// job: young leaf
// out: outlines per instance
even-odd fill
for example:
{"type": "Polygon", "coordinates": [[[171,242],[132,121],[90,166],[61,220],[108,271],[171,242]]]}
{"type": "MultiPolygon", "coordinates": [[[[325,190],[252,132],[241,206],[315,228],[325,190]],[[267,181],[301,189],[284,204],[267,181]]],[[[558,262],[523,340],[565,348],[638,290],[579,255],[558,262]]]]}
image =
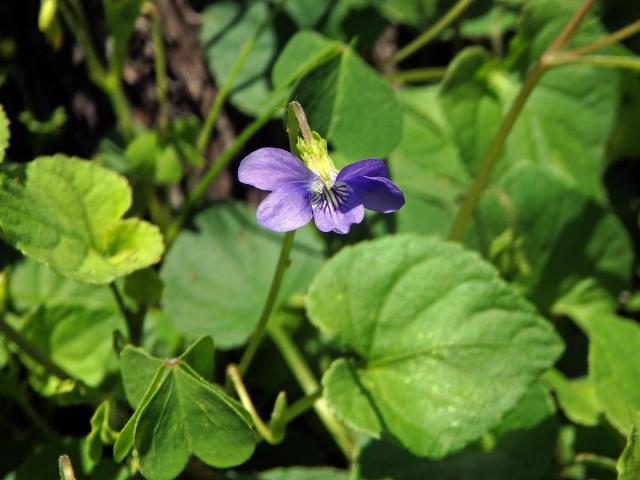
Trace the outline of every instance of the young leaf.
{"type": "Polygon", "coordinates": [[[553,364],[562,350],[562,342],[549,324],[537,315],[532,307],[503,282],[496,271],[478,256],[455,245],[427,237],[401,235],[345,248],[328,262],[313,282],[308,295],[307,306],[311,321],[346,345],[361,361],[344,358],[335,361],[323,377],[324,395],[338,415],[355,427],[375,437],[388,436],[397,440],[415,454],[438,458],[457,450],[497,425],[504,414],[514,406],[534,379],[553,364]]]}
{"type": "Polygon", "coordinates": [[[218,389],[196,378],[177,364],[163,366],[168,371],[166,376],[147,404],[143,407],[135,426],[134,443],[139,455],[141,470],[146,477],[154,480],[173,479],[182,471],[191,453],[207,464],[221,469],[241,464],[252,455],[256,442],[250,419],[240,406],[218,389]]]}
{"type": "Polygon", "coordinates": [[[120,219],[131,205],[131,191],[125,179],[113,172],[92,163],[75,158],[58,155],[51,157],[41,157],[23,166],[16,166],[8,173],[0,174],[0,229],[8,242],[28,256],[47,265],[60,274],[81,282],[106,285],[114,279],[150,265],[159,260],[164,248],[159,230],[149,223],[136,219],[120,219]]]}
{"type": "MultiPolygon", "coordinates": [[[[197,233],[186,231],[181,233],[166,260],[160,276],[165,284],[163,304],[167,314],[180,332],[191,339],[201,335],[212,335],[219,349],[234,347],[244,342],[253,330],[264,304],[277,260],[282,237],[256,226],[254,210],[239,205],[227,204],[218,206],[203,213],[196,218],[197,233]]],[[[293,248],[291,265],[284,279],[277,307],[293,294],[304,292],[322,259],[322,247],[311,231],[303,228],[298,234],[293,248]]]]}
{"type": "Polygon", "coordinates": [[[158,370],[162,365],[162,360],[154,357],[150,355],[141,348],[128,345],[122,350],[120,357],[120,368],[125,394],[129,403],[133,408],[137,408],[144,397],[158,370]]]}
{"type": "Polygon", "coordinates": [[[380,75],[370,67],[350,48],[344,48],[341,54],[318,67],[302,78],[294,89],[291,97],[303,105],[311,127],[324,137],[329,139],[336,149],[355,160],[370,157],[384,157],[399,143],[402,132],[402,114],[392,89],[380,75]]]}
{"type": "Polygon", "coordinates": [[[4,161],[5,152],[9,145],[9,137],[10,133],[9,128],[9,121],[3,107],[0,103],[0,164],[4,161]]]}

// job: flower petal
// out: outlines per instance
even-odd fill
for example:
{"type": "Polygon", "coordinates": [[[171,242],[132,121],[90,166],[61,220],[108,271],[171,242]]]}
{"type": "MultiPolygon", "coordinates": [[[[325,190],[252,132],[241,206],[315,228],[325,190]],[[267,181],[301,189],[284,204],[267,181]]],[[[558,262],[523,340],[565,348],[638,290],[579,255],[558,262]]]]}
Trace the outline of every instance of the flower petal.
{"type": "Polygon", "coordinates": [[[318,229],[324,232],[333,231],[337,233],[344,234],[348,233],[352,224],[356,224],[362,222],[364,215],[364,208],[361,201],[347,184],[342,183],[341,185],[334,185],[333,190],[337,188],[340,189],[338,202],[335,206],[335,193],[333,199],[327,198],[324,193],[319,195],[312,204],[314,220],[318,229]]]}
{"type": "Polygon", "coordinates": [[[256,217],[259,224],[274,231],[283,232],[297,229],[309,222],[313,214],[311,208],[309,186],[308,182],[291,182],[282,186],[268,195],[261,203],[258,208],[256,217]]]}
{"type": "Polygon", "coordinates": [[[336,178],[336,182],[341,181],[345,181],[362,176],[377,177],[382,177],[389,178],[389,172],[385,163],[381,159],[370,158],[353,163],[343,168],[338,174],[336,178]]]}
{"type": "Polygon", "coordinates": [[[271,191],[275,190],[283,186],[287,183],[295,181],[311,181],[317,177],[293,154],[283,149],[266,147],[256,150],[244,158],[241,163],[238,170],[238,178],[240,182],[251,185],[259,189],[271,191]]]}
{"type": "Polygon", "coordinates": [[[380,177],[374,177],[362,176],[345,181],[353,190],[362,202],[365,208],[378,212],[388,213],[397,211],[404,205],[405,201],[403,193],[393,182],[386,178],[380,177]]]}

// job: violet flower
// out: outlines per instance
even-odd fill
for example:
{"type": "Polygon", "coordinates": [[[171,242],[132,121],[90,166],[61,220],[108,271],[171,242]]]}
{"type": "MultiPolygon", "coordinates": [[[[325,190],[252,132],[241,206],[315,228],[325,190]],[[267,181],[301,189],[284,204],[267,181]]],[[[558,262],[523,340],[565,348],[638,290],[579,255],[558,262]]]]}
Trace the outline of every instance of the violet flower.
{"type": "Polygon", "coordinates": [[[262,226],[280,232],[295,230],[308,223],[313,217],[319,230],[326,232],[332,231],[342,234],[348,233],[352,224],[360,223],[364,217],[364,208],[383,213],[396,212],[404,203],[404,196],[397,186],[389,180],[389,171],[382,160],[372,158],[359,161],[349,165],[338,171],[328,155],[326,141],[313,131],[313,140],[310,144],[299,138],[298,147],[302,160],[286,150],[275,148],[262,148],[251,153],[242,160],[238,172],[239,181],[271,192],[258,207],[257,220],[262,226]]]}

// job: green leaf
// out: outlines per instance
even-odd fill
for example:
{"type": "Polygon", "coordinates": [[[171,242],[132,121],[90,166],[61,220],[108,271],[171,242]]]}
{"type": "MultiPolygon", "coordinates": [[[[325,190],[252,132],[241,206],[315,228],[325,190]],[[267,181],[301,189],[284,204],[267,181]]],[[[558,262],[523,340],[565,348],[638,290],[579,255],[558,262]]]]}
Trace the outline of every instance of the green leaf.
{"type": "Polygon", "coordinates": [[[596,398],[593,386],[588,378],[573,379],[569,380],[559,371],[554,369],[545,374],[544,380],[555,393],[559,404],[567,417],[573,422],[579,424],[589,426],[598,425],[601,408],[596,398]]]}
{"type": "Polygon", "coordinates": [[[354,427],[376,437],[392,437],[417,455],[438,458],[457,450],[497,425],[504,414],[514,406],[535,378],[551,366],[562,350],[562,343],[549,324],[537,315],[532,307],[503,282],[495,270],[475,254],[436,239],[411,235],[400,235],[345,248],[328,262],[313,282],[306,300],[311,322],[346,345],[360,360],[342,358],[334,362],[323,378],[324,395],[336,413],[354,427]]]}
{"type": "Polygon", "coordinates": [[[3,107],[0,103],[0,165],[3,161],[5,156],[5,152],[9,145],[9,139],[10,135],[9,126],[10,124],[3,107]]]}
{"type": "Polygon", "coordinates": [[[242,463],[250,457],[255,447],[255,437],[246,412],[220,389],[197,379],[181,367],[178,363],[164,363],[166,375],[148,402],[144,405],[135,425],[134,443],[139,455],[141,471],[146,477],[154,480],[171,479],[176,477],[186,465],[189,455],[193,454],[206,464],[221,468],[228,468],[242,463]]]}
{"type": "Polygon", "coordinates": [[[632,428],[627,441],[627,444],[617,463],[618,480],[634,480],[640,477],[640,440],[638,430],[638,425],[640,425],[640,414],[636,413],[632,428]]]}
{"type": "MultiPolygon", "coordinates": [[[[262,310],[277,261],[283,236],[263,229],[255,224],[255,210],[236,204],[222,204],[199,215],[195,221],[198,232],[185,231],[181,233],[163,265],[161,277],[165,285],[163,305],[168,316],[180,332],[190,338],[202,335],[211,335],[219,348],[231,348],[243,343],[252,332],[262,310]]],[[[298,232],[293,249],[291,266],[285,275],[276,307],[286,301],[291,295],[304,292],[322,259],[322,248],[311,229],[303,229],[298,232]]]]}
{"type": "Polygon", "coordinates": [[[339,47],[339,43],[328,39],[316,32],[303,30],[291,37],[278,57],[271,72],[271,78],[274,86],[279,86],[287,84],[291,78],[297,77],[301,73],[311,64],[325,57],[339,47]]]}
{"type": "Polygon", "coordinates": [[[135,272],[125,278],[124,283],[124,293],[130,298],[134,300],[140,306],[151,306],[159,301],[162,295],[163,285],[156,270],[151,268],[146,268],[135,272]]]}
{"type": "Polygon", "coordinates": [[[344,48],[341,54],[323,64],[309,73],[299,81],[292,94],[292,98],[300,102],[304,109],[311,128],[330,140],[336,149],[349,156],[355,161],[367,157],[384,157],[399,143],[402,132],[402,114],[392,89],[380,75],[370,67],[350,48],[344,48]]]}
{"type": "Polygon", "coordinates": [[[182,167],[180,163],[177,150],[173,145],[163,143],[157,132],[150,131],[137,135],[127,146],[125,152],[129,171],[137,174],[143,177],[152,179],[156,184],[172,184],[178,182],[182,176],[182,167]]]}
{"type": "Polygon", "coordinates": [[[39,308],[27,317],[25,326],[21,330],[25,337],[71,375],[90,386],[98,386],[108,372],[115,370],[116,358],[113,349],[112,332],[117,329],[124,330],[126,327],[120,315],[112,309],[93,309],[75,305],[59,305],[39,308]]]}
{"type": "Polygon", "coordinates": [[[97,462],[102,458],[103,444],[113,444],[118,435],[112,429],[109,422],[110,418],[110,413],[111,401],[107,399],[98,405],[92,416],[90,421],[91,429],[90,433],[86,436],[85,446],[88,456],[93,462],[97,462]]]}
{"type": "Polygon", "coordinates": [[[162,365],[162,360],[154,357],[150,355],[141,348],[128,345],[122,351],[120,357],[120,368],[125,394],[129,403],[133,408],[137,408],[144,397],[152,382],[158,370],[162,365]]]}
{"type": "Polygon", "coordinates": [[[536,381],[494,432],[485,436],[482,442],[468,447],[462,451],[438,461],[423,459],[414,456],[405,450],[386,442],[371,442],[365,446],[361,454],[362,473],[365,478],[397,480],[461,480],[474,479],[507,480],[547,480],[550,476],[550,469],[554,455],[557,427],[554,416],[555,410],[547,392],[536,381]]]}
{"type": "MultiPolygon", "coordinates": [[[[256,34],[263,23],[269,18],[269,2],[259,1],[252,2],[246,7],[238,2],[227,0],[210,5],[201,14],[202,25],[200,35],[201,42],[204,47],[209,68],[215,78],[218,85],[222,85],[227,79],[245,43],[256,34]]],[[[249,115],[256,115],[260,110],[263,102],[270,92],[268,73],[276,51],[276,35],[272,25],[268,24],[262,30],[242,69],[234,81],[230,99],[234,106],[249,115]]]]}
{"type": "Polygon", "coordinates": [[[598,315],[582,319],[579,324],[585,329],[590,341],[589,352],[589,376],[594,388],[596,396],[609,422],[625,435],[629,435],[635,422],[635,412],[640,411],[640,364],[634,360],[640,348],[640,326],[634,322],[611,315],[598,315]]]}
{"type": "Polygon", "coordinates": [[[57,155],[52,157],[41,157],[23,166],[16,166],[6,173],[0,175],[0,228],[6,240],[26,255],[49,266],[58,273],[77,281],[95,284],[106,284],[119,277],[158,262],[163,251],[162,237],[157,227],[137,219],[120,219],[131,205],[131,190],[125,179],[115,173],[95,164],[75,158],[57,155]]]}
{"type": "Polygon", "coordinates": [[[633,255],[630,239],[619,219],[575,188],[568,185],[563,177],[558,177],[547,167],[523,164],[514,166],[484,196],[475,218],[475,227],[481,240],[485,234],[484,245],[509,230],[514,240],[501,260],[495,254],[492,259],[501,261],[503,275],[521,285],[529,298],[544,312],[552,311],[557,303],[564,302],[587,283],[591,283],[593,289],[600,289],[613,300],[628,283],[633,255]],[[549,204],[557,208],[550,209],[549,204]]]}

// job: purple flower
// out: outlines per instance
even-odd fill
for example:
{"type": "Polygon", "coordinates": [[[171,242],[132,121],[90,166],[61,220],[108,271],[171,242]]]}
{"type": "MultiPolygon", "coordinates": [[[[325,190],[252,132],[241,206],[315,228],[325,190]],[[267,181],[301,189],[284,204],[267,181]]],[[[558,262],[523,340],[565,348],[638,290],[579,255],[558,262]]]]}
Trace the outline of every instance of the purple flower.
{"type": "Polygon", "coordinates": [[[315,131],[313,143],[299,142],[298,147],[303,161],[286,150],[275,148],[262,148],[250,154],[242,160],[237,174],[240,182],[271,192],[261,203],[257,211],[257,221],[264,227],[281,232],[295,230],[308,223],[313,217],[319,230],[325,232],[332,231],[342,234],[348,233],[351,225],[362,222],[365,208],[382,213],[396,212],[404,203],[404,196],[395,184],[389,180],[389,172],[383,161],[378,159],[366,159],[353,163],[338,171],[329,157],[325,141],[315,131]]]}

